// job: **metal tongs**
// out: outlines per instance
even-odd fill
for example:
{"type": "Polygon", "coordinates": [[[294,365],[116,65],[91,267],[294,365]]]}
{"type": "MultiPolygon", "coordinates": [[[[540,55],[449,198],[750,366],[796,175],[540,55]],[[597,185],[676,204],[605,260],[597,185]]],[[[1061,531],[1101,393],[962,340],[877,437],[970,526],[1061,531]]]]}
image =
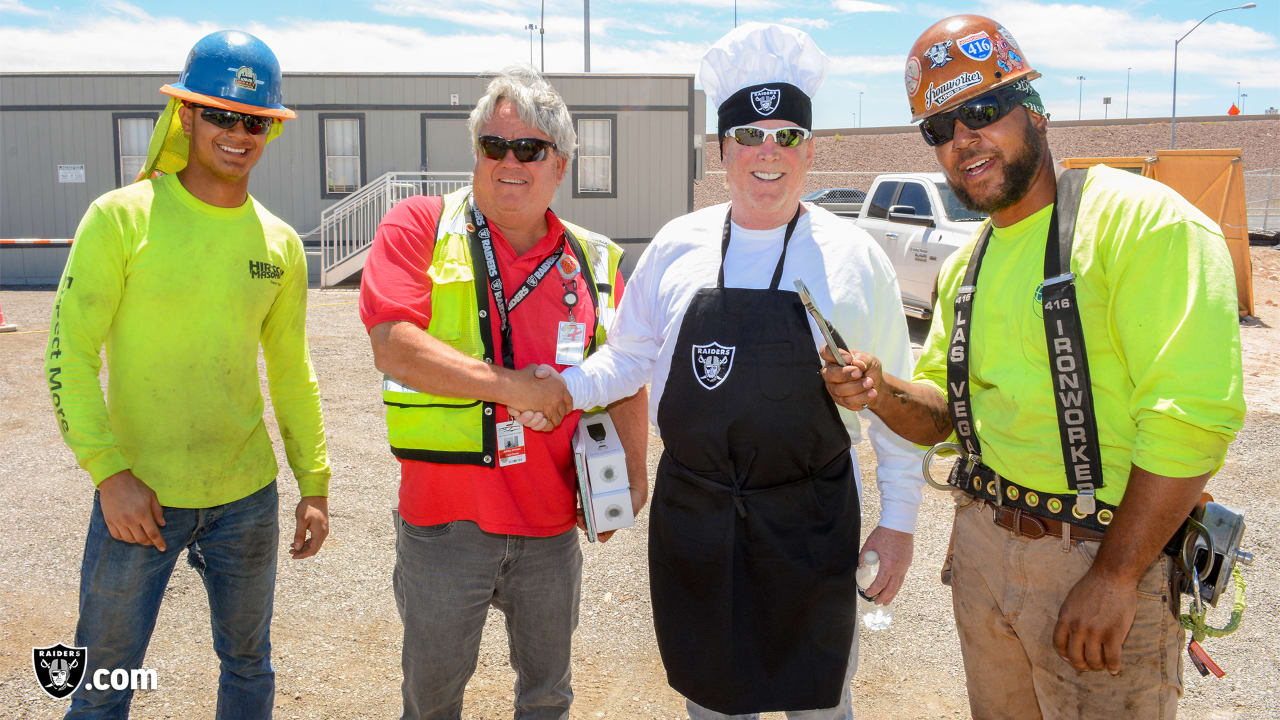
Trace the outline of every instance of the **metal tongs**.
{"type": "Polygon", "coordinates": [[[834,328],[821,314],[814,303],[812,297],[803,281],[797,278],[794,282],[795,287],[802,303],[806,309],[813,317],[828,346],[838,365],[847,367],[848,363],[838,349],[847,349],[842,339],[834,328]]]}

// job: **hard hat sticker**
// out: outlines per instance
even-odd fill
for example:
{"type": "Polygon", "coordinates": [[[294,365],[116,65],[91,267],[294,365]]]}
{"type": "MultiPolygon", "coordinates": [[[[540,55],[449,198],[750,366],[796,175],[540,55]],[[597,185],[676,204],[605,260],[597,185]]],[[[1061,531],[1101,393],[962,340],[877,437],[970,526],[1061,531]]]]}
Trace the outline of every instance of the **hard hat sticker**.
{"type": "Polygon", "coordinates": [[[1005,73],[1010,74],[1023,71],[1025,67],[1024,62],[1017,50],[1016,45],[1003,35],[997,32],[994,43],[997,57],[996,63],[1005,73]]]}
{"type": "Polygon", "coordinates": [[[980,31],[961,38],[957,42],[959,50],[966,56],[976,61],[986,61],[993,52],[993,44],[988,34],[984,31],[980,31]]]}
{"type": "Polygon", "coordinates": [[[258,87],[259,81],[253,68],[246,66],[242,66],[235,70],[236,73],[234,81],[235,85],[250,90],[256,91],[258,87]]]}
{"type": "Polygon", "coordinates": [[[905,76],[905,83],[907,92],[909,96],[913,96],[918,92],[921,78],[921,64],[917,57],[911,56],[906,63],[905,76]]]}
{"type": "Polygon", "coordinates": [[[954,59],[947,50],[953,46],[953,40],[948,39],[944,41],[934,44],[923,53],[930,61],[930,69],[941,68],[954,59]]]}
{"type": "Polygon", "coordinates": [[[980,72],[965,72],[936,87],[931,83],[925,94],[925,109],[943,105],[952,97],[966,89],[982,83],[984,78],[980,72]]]}

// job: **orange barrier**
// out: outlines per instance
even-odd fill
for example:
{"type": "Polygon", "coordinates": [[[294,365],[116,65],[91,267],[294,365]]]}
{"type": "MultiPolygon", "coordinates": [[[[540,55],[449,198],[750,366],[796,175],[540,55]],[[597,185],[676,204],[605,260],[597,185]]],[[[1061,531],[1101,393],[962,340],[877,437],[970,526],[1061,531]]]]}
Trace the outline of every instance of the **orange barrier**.
{"type": "Polygon", "coordinates": [[[0,305],[0,333],[9,332],[13,332],[17,330],[17,325],[10,323],[6,323],[4,319],[3,309],[0,305]]]}

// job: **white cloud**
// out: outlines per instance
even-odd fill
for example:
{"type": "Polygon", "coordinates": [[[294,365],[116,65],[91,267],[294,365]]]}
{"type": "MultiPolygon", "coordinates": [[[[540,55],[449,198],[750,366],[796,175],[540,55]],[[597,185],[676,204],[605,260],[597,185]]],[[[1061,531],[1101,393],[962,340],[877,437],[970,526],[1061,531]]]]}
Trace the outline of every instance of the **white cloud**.
{"type": "MultiPolygon", "coordinates": [[[[1147,72],[1172,73],[1173,43],[1193,26],[1197,20],[1171,20],[1155,15],[1136,15],[1126,9],[1080,4],[1038,4],[1027,2],[1000,3],[986,0],[984,12],[999,19],[1015,36],[1032,65],[1043,72],[1047,68],[1086,75],[1090,72],[1122,72],[1130,66],[1137,73],[1147,72]]],[[[1280,76],[1274,73],[1257,73],[1257,67],[1273,67],[1280,62],[1280,48],[1275,37],[1248,27],[1230,23],[1233,13],[1218,16],[1198,28],[1178,46],[1178,73],[1216,74],[1233,80],[1248,77],[1260,87],[1280,87],[1280,76]]]]}
{"type": "Polygon", "coordinates": [[[889,12],[897,13],[899,9],[893,6],[874,2],[870,2],[863,0],[837,0],[832,4],[836,9],[846,13],[889,12]]]}
{"type": "Polygon", "coordinates": [[[0,0],[0,14],[11,14],[20,15],[39,16],[48,14],[48,12],[29,7],[19,0],[0,0]]]}
{"type": "Polygon", "coordinates": [[[904,61],[902,57],[897,55],[881,55],[877,56],[831,56],[827,74],[832,76],[859,75],[899,74],[904,73],[904,61]]]}
{"type": "Polygon", "coordinates": [[[798,27],[812,27],[816,29],[825,29],[831,26],[831,22],[823,18],[784,17],[779,20],[783,24],[798,27]]]}

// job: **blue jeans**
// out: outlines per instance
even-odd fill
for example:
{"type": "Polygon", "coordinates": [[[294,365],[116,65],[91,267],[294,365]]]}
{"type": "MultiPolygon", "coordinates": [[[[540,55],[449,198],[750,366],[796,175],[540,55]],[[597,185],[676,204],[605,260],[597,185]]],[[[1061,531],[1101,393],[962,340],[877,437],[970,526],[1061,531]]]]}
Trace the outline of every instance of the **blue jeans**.
{"type": "Polygon", "coordinates": [[[578,621],[582,557],[576,528],[550,538],[486,533],[470,520],[430,526],[412,526],[397,515],[397,551],[393,582],[396,603],[404,624],[402,667],[403,720],[459,720],[465,687],[476,667],[483,628],[490,605],[505,613],[511,665],[515,673],[515,720],[564,720],[572,701],[570,668],[571,640],[578,621]]]}
{"type": "MultiPolygon", "coordinates": [[[[858,644],[860,632],[860,623],[856,623],[844,683],[845,691],[839,704],[831,708],[801,711],[789,711],[785,713],[786,720],[853,720],[849,687],[856,672],[858,663],[858,644]]],[[[690,720],[759,720],[759,713],[736,715],[727,715],[701,706],[686,697],[686,707],[690,720]]],[[[859,617],[864,610],[859,607],[859,617]]]]}
{"type": "MultiPolygon", "coordinates": [[[[274,701],[274,671],[270,663],[269,627],[272,614],[279,537],[277,488],[275,482],[242,499],[208,509],[164,508],[166,551],[113,539],[104,523],[99,494],[95,493],[81,573],[79,616],[74,644],[88,648],[84,682],[92,680],[96,669],[140,669],[156,620],[163,594],[182,549],[188,549],[188,562],[201,576],[208,594],[214,647],[221,665],[216,717],[239,720],[270,718],[274,701]]],[[[83,683],[74,693],[66,718],[128,718],[132,690],[88,691],[83,683]]]]}

